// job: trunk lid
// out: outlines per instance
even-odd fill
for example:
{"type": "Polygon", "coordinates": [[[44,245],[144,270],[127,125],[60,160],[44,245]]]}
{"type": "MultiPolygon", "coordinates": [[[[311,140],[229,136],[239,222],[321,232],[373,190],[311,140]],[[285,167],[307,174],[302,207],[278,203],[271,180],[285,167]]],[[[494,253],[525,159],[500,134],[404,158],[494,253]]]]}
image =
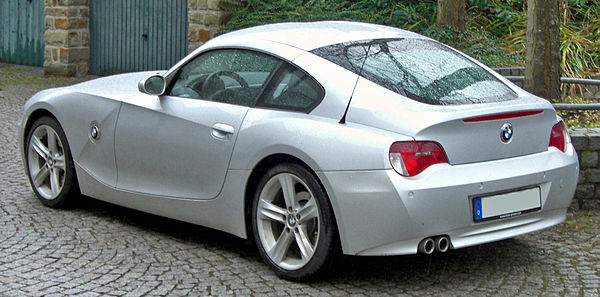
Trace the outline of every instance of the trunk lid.
{"type": "Polygon", "coordinates": [[[551,128],[556,121],[556,113],[548,101],[520,91],[518,99],[502,102],[455,105],[428,105],[401,96],[362,78],[357,85],[347,116],[347,121],[366,125],[395,132],[412,137],[416,140],[434,141],[440,144],[444,150],[450,164],[463,164],[495,160],[520,156],[546,151],[548,147],[551,128]],[[502,136],[508,126],[512,132],[508,139],[502,136]]]}
{"type": "Polygon", "coordinates": [[[534,114],[526,115],[527,114],[510,116],[514,110],[497,114],[500,118],[496,119],[469,121],[460,118],[433,124],[413,135],[416,140],[434,140],[441,144],[446,153],[450,164],[461,164],[501,159],[537,153],[548,150],[549,135],[552,125],[557,120],[553,110],[536,109],[532,106],[527,109],[534,114]]]}

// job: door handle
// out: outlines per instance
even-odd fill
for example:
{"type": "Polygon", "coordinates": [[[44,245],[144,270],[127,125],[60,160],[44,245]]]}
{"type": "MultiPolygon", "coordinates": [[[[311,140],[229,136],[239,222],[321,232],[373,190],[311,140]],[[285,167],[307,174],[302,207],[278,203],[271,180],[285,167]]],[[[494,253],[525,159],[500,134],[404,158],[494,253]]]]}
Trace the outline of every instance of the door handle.
{"type": "Polygon", "coordinates": [[[234,132],[234,128],[231,126],[226,124],[218,123],[212,126],[212,128],[211,133],[214,138],[224,140],[228,140],[230,137],[234,132]]]}

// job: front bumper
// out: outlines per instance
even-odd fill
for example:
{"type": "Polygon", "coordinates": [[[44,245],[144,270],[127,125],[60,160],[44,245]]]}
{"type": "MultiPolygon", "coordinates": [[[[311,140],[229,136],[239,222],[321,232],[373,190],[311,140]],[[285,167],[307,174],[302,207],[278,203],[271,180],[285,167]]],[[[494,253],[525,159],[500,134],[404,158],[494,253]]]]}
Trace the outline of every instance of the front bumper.
{"type": "Polygon", "coordinates": [[[391,169],[367,171],[335,171],[318,173],[329,195],[335,213],[344,253],[356,255],[399,255],[416,253],[418,244],[423,238],[439,235],[449,235],[452,248],[460,248],[509,238],[549,227],[564,221],[566,212],[572,200],[578,177],[578,162],[573,146],[569,145],[566,154],[551,147],[547,152],[507,159],[460,165],[436,164],[415,177],[406,178],[399,175],[391,169]],[[474,223],[471,197],[519,189],[528,187],[541,187],[541,210],[508,218],[474,223]]]}

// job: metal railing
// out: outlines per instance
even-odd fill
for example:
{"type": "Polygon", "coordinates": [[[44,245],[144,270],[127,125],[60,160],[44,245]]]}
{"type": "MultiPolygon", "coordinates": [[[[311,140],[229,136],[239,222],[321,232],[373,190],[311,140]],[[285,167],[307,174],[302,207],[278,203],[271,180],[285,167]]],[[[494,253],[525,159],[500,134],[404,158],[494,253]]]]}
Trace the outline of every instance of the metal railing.
{"type": "MultiPolygon", "coordinates": [[[[560,83],[578,84],[591,85],[596,85],[600,86],[600,79],[589,79],[577,78],[561,77],[560,81],[562,82],[560,83]]],[[[504,77],[514,82],[524,81],[524,76],[506,76],[504,77]]]]}
{"type": "Polygon", "coordinates": [[[559,103],[553,103],[553,107],[557,110],[600,110],[600,103],[583,104],[579,104],[559,103]]]}
{"type": "MultiPolygon", "coordinates": [[[[582,104],[555,103],[553,105],[555,109],[560,110],[600,110],[600,103],[582,104]]],[[[577,78],[561,77],[560,81],[561,83],[576,84],[593,85],[600,86],[600,79],[589,79],[577,78]]],[[[520,82],[524,81],[524,76],[505,76],[505,78],[514,82],[520,82]]]]}

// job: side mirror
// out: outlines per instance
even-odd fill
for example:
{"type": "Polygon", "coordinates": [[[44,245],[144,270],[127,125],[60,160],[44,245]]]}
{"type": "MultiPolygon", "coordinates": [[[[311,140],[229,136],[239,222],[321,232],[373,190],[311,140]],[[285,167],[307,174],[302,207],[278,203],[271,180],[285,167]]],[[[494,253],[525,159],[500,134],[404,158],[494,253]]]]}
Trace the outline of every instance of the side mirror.
{"type": "Polygon", "coordinates": [[[161,95],[164,93],[166,86],[165,80],[162,76],[158,75],[153,75],[143,80],[138,83],[138,88],[140,92],[150,95],[161,95]]]}

